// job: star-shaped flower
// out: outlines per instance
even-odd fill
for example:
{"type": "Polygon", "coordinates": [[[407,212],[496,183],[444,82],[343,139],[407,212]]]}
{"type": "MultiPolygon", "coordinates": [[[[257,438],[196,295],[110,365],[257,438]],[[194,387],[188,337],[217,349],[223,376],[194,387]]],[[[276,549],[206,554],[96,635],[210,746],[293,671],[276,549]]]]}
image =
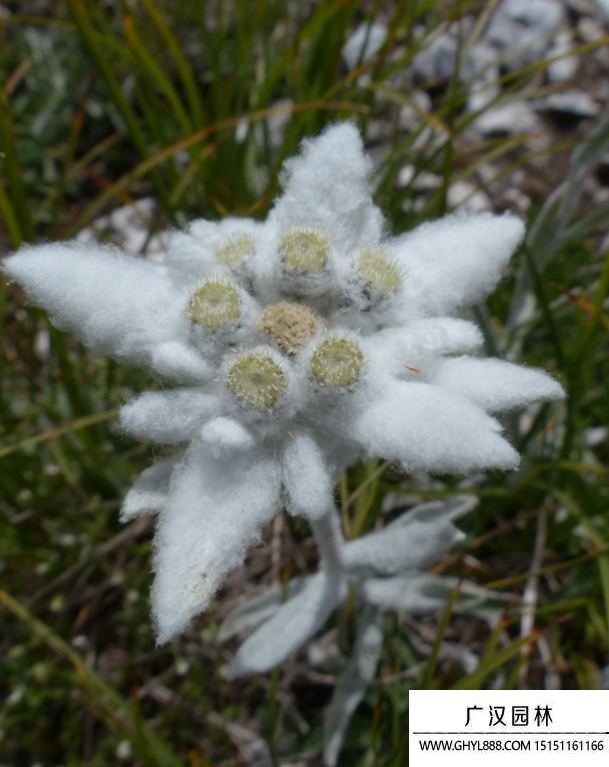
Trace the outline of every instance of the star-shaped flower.
{"type": "Polygon", "coordinates": [[[512,215],[453,215],[396,238],[387,237],[381,212],[373,203],[368,182],[370,168],[357,128],[346,122],[303,144],[301,154],[287,162],[282,175],[283,191],[265,223],[231,217],[218,223],[197,221],[171,238],[165,263],[158,265],[108,248],[66,243],[24,248],[5,262],[5,269],[54,320],[96,350],[146,367],[181,387],[142,395],[121,409],[121,425],[130,434],[181,449],[144,472],[125,499],[121,517],[126,520],[143,513],[160,512],[155,540],[153,608],[159,643],[179,634],[207,605],[227,574],[242,563],[248,549],[259,541],[262,528],[283,507],[314,522],[333,512],[333,489],[339,472],[361,453],[390,460],[405,470],[460,474],[480,469],[512,469],[519,461],[491,413],[564,396],[561,386],[547,374],[493,359],[468,356],[480,349],[483,337],[476,326],[453,315],[493,289],[523,233],[522,223],[512,215]]]}

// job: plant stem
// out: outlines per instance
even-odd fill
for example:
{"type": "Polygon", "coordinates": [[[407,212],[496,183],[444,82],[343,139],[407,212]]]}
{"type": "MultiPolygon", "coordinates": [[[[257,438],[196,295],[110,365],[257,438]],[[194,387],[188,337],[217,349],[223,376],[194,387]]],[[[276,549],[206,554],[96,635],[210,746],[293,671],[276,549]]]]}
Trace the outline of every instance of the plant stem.
{"type": "Polygon", "coordinates": [[[310,525],[319,550],[321,566],[324,571],[329,575],[336,575],[343,572],[344,568],[343,559],[343,544],[344,540],[339,519],[334,509],[330,509],[323,517],[318,520],[311,521],[310,525]]]}

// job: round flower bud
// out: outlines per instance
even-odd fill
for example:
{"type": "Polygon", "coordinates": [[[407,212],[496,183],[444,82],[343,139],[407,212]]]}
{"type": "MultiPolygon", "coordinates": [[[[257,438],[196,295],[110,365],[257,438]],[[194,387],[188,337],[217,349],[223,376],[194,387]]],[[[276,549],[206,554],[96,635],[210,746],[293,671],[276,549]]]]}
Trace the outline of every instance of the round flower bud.
{"type": "Polygon", "coordinates": [[[340,336],[330,336],[320,343],[315,349],[311,357],[310,364],[310,370],[320,383],[329,388],[350,388],[358,379],[365,360],[358,343],[352,339],[340,336]]]}
{"type": "Polygon", "coordinates": [[[227,386],[236,397],[246,404],[260,411],[270,411],[287,389],[287,382],[281,367],[268,353],[256,352],[241,356],[228,368],[227,386]]]}
{"type": "Polygon", "coordinates": [[[329,243],[328,238],[314,231],[301,229],[294,229],[283,236],[280,242],[279,250],[286,268],[302,273],[320,272],[325,268],[329,251],[329,243]]]}
{"type": "Polygon", "coordinates": [[[372,288],[386,294],[394,292],[400,287],[404,279],[404,271],[392,258],[388,257],[385,251],[381,249],[377,250],[369,249],[363,251],[359,257],[357,265],[360,274],[367,284],[372,288]]]}
{"type": "Polygon", "coordinates": [[[201,324],[214,331],[218,330],[222,326],[237,320],[241,314],[241,300],[238,290],[231,283],[216,279],[210,279],[192,292],[188,313],[191,323],[201,324]]]}
{"type": "Polygon", "coordinates": [[[238,267],[245,259],[253,254],[255,250],[255,242],[253,237],[247,234],[237,234],[215,248],[214,253],[217,263],[231,267],[238,267]]]}

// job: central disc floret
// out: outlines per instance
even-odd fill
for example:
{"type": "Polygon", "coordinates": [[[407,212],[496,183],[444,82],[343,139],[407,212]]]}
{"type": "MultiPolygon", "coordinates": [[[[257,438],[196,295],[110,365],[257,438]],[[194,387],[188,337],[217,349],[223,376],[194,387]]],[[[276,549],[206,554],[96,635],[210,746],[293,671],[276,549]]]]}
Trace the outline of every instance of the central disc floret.
{"type": "Polygon", "coordinates": [[[214,252],[216,260],[219,264],[235,267],[240,265],[245,259],[253,254],[255,250],[255,243],[254,238],[247,234],[240,234],[232,237],[223,244],[217,247],[214,252]]]}
{"type": "Polygon", "coordinates": [[[359,257],[358,264],[358,270],[365,281],[370,287],[383,293],[393,293],[399,288],[404,279],[404,273],[401,267],[381,249],[377,250],[368,249],[362,252],[359,257]]]}
{"type": "Polygon", "coordinates": [[[210,279],[192,293],[189,309],[189,317],[191,322],[204,325],[210,329],[216,331],[223,325],[233,322],[239,318],[241,313],[241,300],[238,291],[231,283],[216,279],[210,279]]]}
{"type": "Polygon", "coordinates": [[[258,329],[273,336],[282,352],[289,356],[295,356],[307,343],[313,336],[317,327],[317,321],[316,316],[312,309],[306,305],[293,302],[283,301],[275,305],[268,307],[264,312],[258,325],[258,329]]]}
{"type": "Polygon", "coordinates": [[[239,357],[228,369],[227,386],[241,401],[261,411],[270,410],[287,389],[287,383],[283,372],[280,366],[268,353],[256,352],[239,357]]]}
{"type": "Polygon", "coordinates": [[[329,251],[329,242],[327,238],[314,231],[303,229],[294,229],[283,236],[280,241],[279,250],[286,268],[302,273],[320,272],[325,268],[329,251]]]}
{"type": "Polygon", "coordinates": [[[321,383],[329,388],[350,388],[358,379],[364,363],[364,356],[356,340],[341,336],[330,336],[316,347],[310,361],[310,368],[312,373],[321,383]]]}

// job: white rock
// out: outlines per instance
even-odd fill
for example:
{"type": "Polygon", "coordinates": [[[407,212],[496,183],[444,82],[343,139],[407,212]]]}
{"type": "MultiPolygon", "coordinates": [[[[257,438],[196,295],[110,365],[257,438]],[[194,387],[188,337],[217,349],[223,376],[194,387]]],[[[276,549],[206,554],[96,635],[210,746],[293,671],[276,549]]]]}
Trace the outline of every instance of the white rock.
{"type": "Polygon", "coordinates": [[[442,179],[439,175],[427,172],[424,172],[419,174],[417,178],[416,177],[415,187],[418,191],[427,192],[439,189],[442,185],[442,179]]]}
{"type": "MultiPolygon", "coordinates": [[[[416,55],[411,64],[413,74],[416,82],[428,82],[439,81],[444,82],[452,77],[455,70],[456,57],[459,49],[459,45],[455,36],[452,32],[446,32],[438,37],[426,48],[416,55]]],[[[472,55],[462,64],[461,79],[467,81],[480,69],[482,62],[479,56],[472,55]]]]}
{"type": "Polygon", "coordinates": [[[511,186],[504,191],[503,198],[504,202],[510,203],[510,209],[524,212],[528,211],[531,205],[531,199],[525,194],[516,186],[511,186]]]}
{"type": "Polygon", "coordinates": [[[365,62],[373,58],[383,45],[387,37],[387,27],[382,23],[376,21],[371,24],[361,24],[350,37],[345,44],[341,53],[344,61],[349,70],[353,70],[365,62]]]}
{"type": "Polygon", "coordinates": [[[499,97],[501,92],[498,84],[500,76],[498,67],[492,67],[492,69],[486,71],[484,75],[480,80],[476,82],[475,87],[470,92],[468,97],[467,106],[469,112],[479,112],[484,113],[492,102],[499,97]]]}
{"type": "Polygon", "coordinates": [[[577,56],[567,54],[573,47],[573,43],[571,33],[565,30],[556,37],[555,43],[549,53],[550,57],[561,55],[562,57],[558,59],[548,66],[546,73],[547,80],[552,83],[562,83],[570,81],[575,77],[579,64],[579,60],[577,56]]]}
{"type": "Polygon", "coordinates": [[[100,240],[99,234],[103,233],[109,236],[112,241],[124,250],[133,253],[139,253],[146,247],[146,258],[158,262],[163,261],[167,240],[167,236],[161,233],[149,239],[150,227],[156,211],[156,202],[151,198],[143,198],[132,204],[121,206],[109,214],[95,219],[91,226],[84,229],[77,235],[76,240],[86,244],[97,244],[100,240]]]}
{"type": "Polygon", "coordinates": [[[594,447],[606,441],[609,435],[609,430],[603,426],[599,426],[597,427],[591,427],[585,430],[584,435],[584,443],[586,447],[594,447]]]}
{"type": "Polygon", "coordinates": [[[520,102],[504,104],[488,109],[480,114],[478,118],[474,121],[473,125],[483,136],[501,136],[531,133],[539,128],[539,120],[534,110],[528,102],[520,101],[520,102]]]}
{"type": "Polygon", "coordinates": [[[416,168],[411,165],[405,165],[399,173],[397,181],[399,187],[403,188],[412,184],[415,190],[419,192],[429,192],[440,188],[442,184],[442,178],[435,174],[424,172],[416,174],[416,168]]]}
{"type": "Polygon", "coordinates": [[[585,14],[592,15],[596,12],[595,0],[562,0],[569,9],[577,14],[581,15],[585,14]]]}
{"type": "Polygon", "coordinates": [[[609,19],[609,0],[593,0],[593,1],[602,14],[606,19],[609,19]]]}
{"type": "Polygon", "coordinates": [[[548,68],[546,74],[549,82],[556,83],[562,83],[570,81],[574,78],[579,67],[579,60],[577,56],[573,55],[568,55],[552,63],[548,68]]]}
{"type": "Polygon", "coordinates": [[[445,33],[433,41],[430,45],[415,56],[412,62],[412,71],[416,82],[427,82],[450,77],[454,69],[456,50],[456,41],[450,33],[445,33]]]}
{"type": "Polygon", "coordinates": [[[513,71],[543,58],[546,54],[552,39],[564,22],[564,11],[562,5],[554,0],[504,0],[493,15],[485,40],[501,54],[501,64],[509,70],[513,71]]]}
{"type": "Polygon", "coordinates": [[[118,745],[115,752],[118,759],[125,761],[132,758],[132,747],[130,741],[126,740],[122,740],[118,745]]]}
{"type": "Polygon", "coordinates": [[[600,40],[606,35],[602,25],[598,23],[598,21],[593,18],[587,16],[582,18],[578,21],[577,28],[578,37],[580,37],[583,42],[596,42],[600,40]]]}
{"type": "Polygon", "coordinates": [[[581,118],[591,118],[597,116],[600,111],[600,107],[592,97],[591,95],[584,91],[576,90],[570,90],[554,93],[547,97],[542,103],[541,107],[543,111],[562,113],[581,118]]]}
{"type": "Polygon", "coordinates": [[[478,211],[487,210],[491,209],[491,203],[486,193],[481,190],[477,189],[475,185],[467,181],[459,181],[452,185],[448,191],[447,200],[449,207],[454,209],[478,211]]]}
{"type": "Polygon", "coordinates": [[[420,127],[422,120],[421,113],[427,114],[432,112],[432,104],[430,96],[424,91],[418,89],[412,91],[409,95],[412,106],[408,105],[402,106],[399,111],[398,118],[399,127],[407,131],[413,131],[420,127]]]}
{"type": "Polygon", "coordinates": [[[405,165],[400,171],[398,175],[397,182],[398,187],[402,188],[408,186],[412,182],[415,175],[415,170],[414,166],[410,165],[405,165]]]}

